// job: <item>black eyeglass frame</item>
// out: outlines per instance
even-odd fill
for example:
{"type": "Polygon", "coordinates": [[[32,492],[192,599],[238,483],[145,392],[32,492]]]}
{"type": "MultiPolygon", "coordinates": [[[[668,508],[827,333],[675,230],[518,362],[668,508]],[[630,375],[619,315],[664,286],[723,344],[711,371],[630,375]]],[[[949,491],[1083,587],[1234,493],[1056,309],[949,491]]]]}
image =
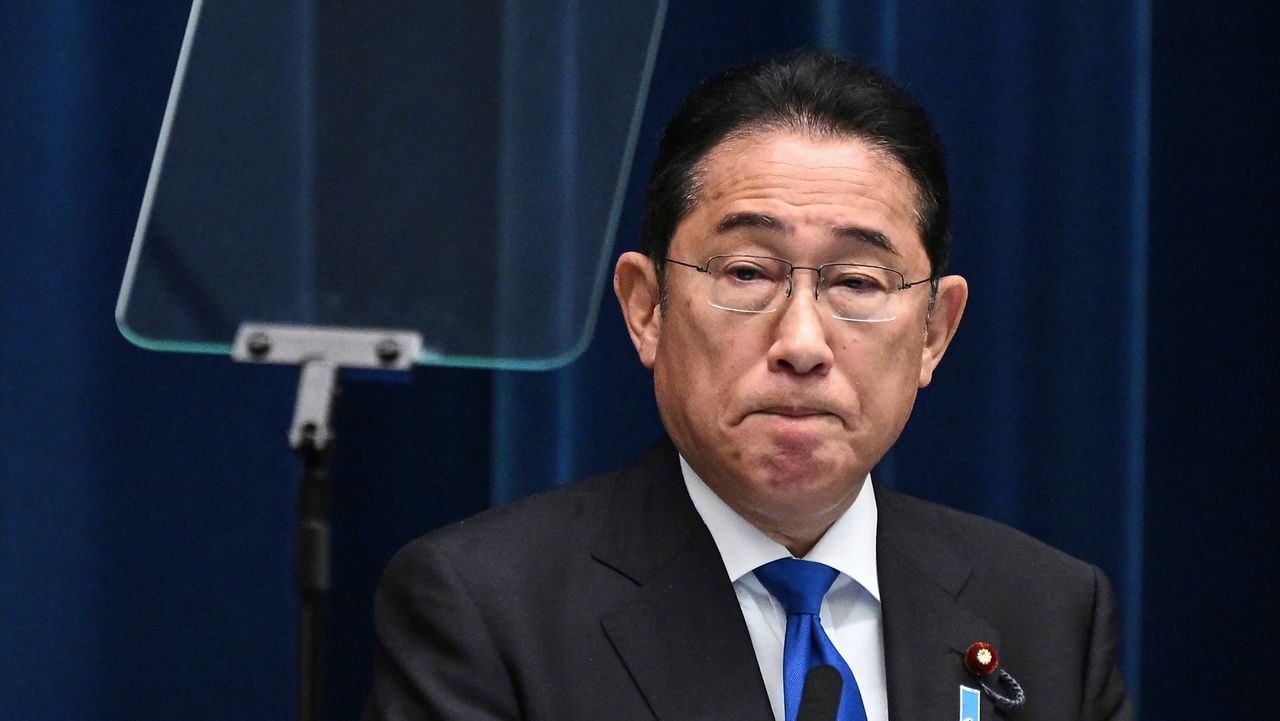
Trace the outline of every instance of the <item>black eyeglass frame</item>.
{"type": "Polygon", "coordinates": [[[710,275],[709,267],[717,258],[742,258],[777,261],[791,269],[787,273],[788,286],[786,297],[790,297],[794,287],[792,276],[795,270],[810,270],[815,272],[818,280],[814,286],[815,299],[817,298],[823,272],[827,267],[855,267],[872,268],[892,273],[900,278],[900,282],[894,291],[902,291],[926,283],[935,284],[940,276],[931,276],[917,281],[907,282],[903,273],[895,269],[876,265],[857,263],[829,263],[814,267],[796,265],[784,259],[771,256],[760,256],[744,254],[722,254],[709,257],[702,266],[664,256],[663,261],[691,268],[699,272],[710,275]]]}

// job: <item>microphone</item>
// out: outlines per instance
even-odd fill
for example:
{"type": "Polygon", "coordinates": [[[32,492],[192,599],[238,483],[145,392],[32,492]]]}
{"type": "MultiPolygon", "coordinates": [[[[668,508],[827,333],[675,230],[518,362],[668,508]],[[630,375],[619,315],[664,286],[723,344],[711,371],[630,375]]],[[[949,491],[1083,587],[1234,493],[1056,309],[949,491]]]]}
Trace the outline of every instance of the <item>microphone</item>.
{"type": "Polygon", "coordinates": [[[823,664],[812,667],[807,673],[797,712],[796,721],[835,721],[839,710],[843,685],[843,679],[838,671],[832,666],[823,664]]]}

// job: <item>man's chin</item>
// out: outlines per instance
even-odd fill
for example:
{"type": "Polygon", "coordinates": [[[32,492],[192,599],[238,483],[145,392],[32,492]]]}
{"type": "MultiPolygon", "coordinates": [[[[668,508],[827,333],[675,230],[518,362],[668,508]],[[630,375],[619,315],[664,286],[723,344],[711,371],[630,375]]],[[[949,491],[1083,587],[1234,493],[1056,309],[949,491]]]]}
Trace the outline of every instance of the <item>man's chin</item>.
{"type": "Polygon", "coordinates": [[[840,493],[861,479],[845,460],[826,457],[821,451],[823,446],[819,444],[810,449],[806,447],[801,453],[786,445],[764,445],[759,454],[751,454],[740,468],[740,478],[757,493],[774,498],[777,503],[787,505],[804,505],[806,499],[829,497],[840,493]]]}
{"type": "Polygon", "coordinates": [[[747,455],[756,458],[753,466],[784,482],[839,476],[849,465],[848,446],[832,436],[828,429],[791,428],[761,435],[757,441],[748,446],[754,450],[747,455]]]}

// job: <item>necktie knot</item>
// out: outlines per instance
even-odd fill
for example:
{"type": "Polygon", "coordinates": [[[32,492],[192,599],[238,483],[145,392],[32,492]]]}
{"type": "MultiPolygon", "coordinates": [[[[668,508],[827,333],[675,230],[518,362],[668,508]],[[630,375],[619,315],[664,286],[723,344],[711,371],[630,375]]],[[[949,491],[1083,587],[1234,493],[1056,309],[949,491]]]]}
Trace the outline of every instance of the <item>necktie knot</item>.
{"type": "Polygon", "coordinates": [[[756,577],[770,594],[780,602],[788,616],[797,614],[818,615],[822,600],[838,575],[838,570],[820,563],[792,558],[784,558],[763,565],[755,570],[756,577]]]}

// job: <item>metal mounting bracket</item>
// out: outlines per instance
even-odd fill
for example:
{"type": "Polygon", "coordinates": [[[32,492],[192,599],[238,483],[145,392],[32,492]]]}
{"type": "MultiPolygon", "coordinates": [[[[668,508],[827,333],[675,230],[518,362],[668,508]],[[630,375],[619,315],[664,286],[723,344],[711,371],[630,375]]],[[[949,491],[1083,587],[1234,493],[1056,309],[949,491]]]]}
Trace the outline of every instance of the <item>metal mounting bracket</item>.
{"type": "Polygon", "coordinates": [[[239,362],[297,365],[302,368],[293,420],[289,433],[290,446],[296,450],[306,447],[323,450],[332,442],[331,417],[332,402],[336,392],[338,370],[345,368],[408,371],[423,347],[422,335],[415,331],[256,323],[246,322],[239,327],[232,349],[232,358],[239,362]]]}

